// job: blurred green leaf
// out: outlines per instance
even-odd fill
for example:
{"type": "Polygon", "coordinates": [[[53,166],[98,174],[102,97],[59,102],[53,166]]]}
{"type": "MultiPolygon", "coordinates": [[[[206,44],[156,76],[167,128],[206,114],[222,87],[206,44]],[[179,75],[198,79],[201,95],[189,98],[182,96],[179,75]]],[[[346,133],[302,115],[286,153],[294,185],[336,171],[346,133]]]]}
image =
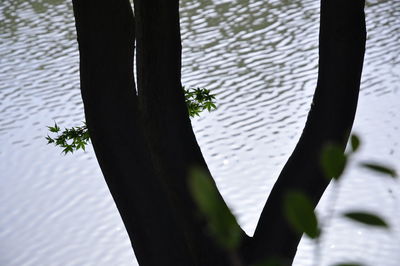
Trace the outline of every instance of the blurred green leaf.
{"type": "Polygon", "coordinates": [[[348,212],[343,214],[344,216],[357,222],[372,226],[383,227],[387,228],[389,227],[385,221],[383,219],[376,215],[371,213],[363,212],[348,212]]]}
{"type": "Polygon", "coordinates": [[[222,246],[228,249],[234,249],[239,245],[241,237],[241,230],[234,216],[225,204],[219,194],[214,182],[206,172],[198,168],[193,168],[190,174],[190,188],[195,201],[206,218],[211,232],[222,246]]]}
{"type": "Polygon", "coordinates": [[[363,167],[378,173],[391,176],[392,177],[397,177],[397,174],[395,170],[387,166],[381,165],[383,164],[371,163],[361,163],[360,165],[363,167]]]}
{"type": "Polygon", "coordinates": [[[347,158],[340,147],[336,145],[329,145],[325,146],[322,152],[321,161],[322,167],[327,178],[333,178],[338,179],[342,174],[345,168],[347,162],[347,158]]]}
{"type": "Polygon", "coordinates": [[[353,152],[357,151],[360,146],[360,140],[358,136],[354,134],[352,134],[350,138],[351,147],[353,152]]]}
{"type": "Polygon", "coordinates": [[[318,221],[314,211],[313,205],[310,199],[304,194],[300,192],[292,191],[287,193],[284,202],[284,208],[286,217],[288,221],[293,227],[296,230],[300,233],[304,233],[308,236],[313,239],[317,238],[319,235],[318,221]]]}

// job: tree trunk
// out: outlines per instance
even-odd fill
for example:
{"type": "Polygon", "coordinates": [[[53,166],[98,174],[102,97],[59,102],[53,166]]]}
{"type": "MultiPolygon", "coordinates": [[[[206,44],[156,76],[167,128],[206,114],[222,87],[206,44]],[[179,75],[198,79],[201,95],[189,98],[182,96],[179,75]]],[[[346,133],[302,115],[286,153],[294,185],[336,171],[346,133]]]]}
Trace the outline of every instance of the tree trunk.
{"type": "Polygon", "coordinates": [[[138,109],[138,101],[135,90],[133,71],[134,43],[134,23],[133,16],[129,1],[101,1],[73,0],[80,55],[81,89],[86,119],[96,156],[112,195],[126,227],[138,260],[141,265],[192,265],[192,253],[187,245],[179,220],[171,212],[171,202],[165,187],[156,173],[147,148],[144,142],[144,135],[141,124],[138,109]]]}
{"type": "MultiPolygon", "coordinates": [[[[128,0],[118,0],[110,2],[105,0],[73,0],[80,55],[81,88],[87,124],[99,164],[127,230],[140,265],[209,266],[233,265],[228,252],[219,246],[208,233],[206,220],[201,216],[188,187],[188,173],[192,166],[202,167],[211,176],[193,132],[185,103],[181,82],[181,47],[178,0],[134,0],[135,17],[128,0]],[[136,40],[137,92],[135,86],[133,69],[135,36],[136,40]]],[[[254,236],[250,238],[242,231],[243,246],[239,253],[248,264],[270,256],[280,256],[292,261],[301,235],[294,232],[287,223],[281,210],[282,198],[288,189],[295,188],[311,196],[316,205],[329,182],[323,178],[319,163],[319,157],[323,145],[328,142],[337,142],[344,148],[353,122],[356,107],[364,52],[365,34],[363,0],[322,0],[321,15],[319,78],[311,110],[302,137],[281,173],[264,208],[254,236]]],[[[218,199],[225,204],[220,194],[218,199]]]]}
{"type": "MultiPolygon", "coordinates": [[[[188,242],[195,255],[196,265],[227,265],[227,253],[217,246],[214,240],[207,232],[207,223],[199,214],[199,210],[193,199],[188,185],[189,171],[194,166],[203,168],[211,176],[196,140],[191,124],[185,102],[181,81],[181,44],[179,20],[179,1],[149,0],[144,1],[134,0],[135,7],[137,38],[137,59],[139,104],[143,123],[146,132],[147,142],[157,169],[166,186],[174,205],[174,211],[181,222],[181,228],[185,233],[188,242]]],[[[219,195],[219,199],[223,202],[223,198],[219,195]]]]}

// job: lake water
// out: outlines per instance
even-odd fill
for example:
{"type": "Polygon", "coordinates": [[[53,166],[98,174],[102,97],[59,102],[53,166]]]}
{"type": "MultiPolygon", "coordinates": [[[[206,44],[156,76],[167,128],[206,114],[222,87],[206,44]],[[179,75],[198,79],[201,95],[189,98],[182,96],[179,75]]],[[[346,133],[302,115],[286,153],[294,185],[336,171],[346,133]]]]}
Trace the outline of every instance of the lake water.
{"type": "MultiPolygon", "coordinates": [[[[60,154],[60,149],[45,144],[46,127],[56,122],[67,127],[78,125],[84,119],[79,87],[78,55],[73,16],[70,2],[57,0],[27,1],[17,0],[2,0],[0,6],[0,266],[50,266],[63,265],[129,266],[137,265],[124,227],[103,179],[92,150],[65,156],[60,154]]],[[[221,192],[247,232],[252,234],[268,194],[280,171],[299,138],[310,104],[317,76],[319,1],[260,1],[244,0],[238,1],[207,0],[201,1],[181,1],[181,21],[183,45],[183,85],[207,87],[217,94],[218,110],[193,120],[195,131],[204,154],[221,192]]],[[[370,265],[400,266],[400,184],[396,180],[371,174],[358,168],[355,162],[363,160],[381,161],[400,169],[400,26],[400,1],[368,1],[366,9],[368,38],[360,98],[354,129],[362,138],[363,146],[339,187],[330,186],[318,207],[318,213],[322,218],[331,216],[319,248],[321,260],[317,265],[329,265],[342,261],[358,261],[370,265]],[[386,218],[390,226],[390,231],[364,227],[340,217],[342,210],[370,210],[386,218]],[[339,193],[336,204],[332,206],[332,195],[339,193]]],[[[299,266],[313,265],[316,245],[305,237],[300,244],[294,265],[299,266]]]]}

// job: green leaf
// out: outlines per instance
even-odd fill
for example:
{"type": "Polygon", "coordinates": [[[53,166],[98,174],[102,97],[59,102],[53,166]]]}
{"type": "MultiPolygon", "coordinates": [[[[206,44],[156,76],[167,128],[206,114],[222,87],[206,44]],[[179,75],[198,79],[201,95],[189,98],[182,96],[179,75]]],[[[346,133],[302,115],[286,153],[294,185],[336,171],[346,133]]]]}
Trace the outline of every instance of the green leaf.
{"type": "Polygon", "coordinates": [[[83,149],[81,150],[85,150],[85,144],[87,143],[82,142],[84,141],[79,140],[76,145],[76,150],[83,149]]]}
{"type": "Polygon", "coordinates": [[[205,102],[205,104],[204,105],[207,110],[210,111],[214,110],[216,107],[212,102],[205,102]]]}
{"type": "Polygon", "coordinates": [[[313,205],[310,199],[304,194],[300,192],[295,191],[287,192],[284,202],[284,209],[286,217],[288,221],[293,227],[296,230],[300,233],[304,233],[308,236],[313,239],[317,238],[319,235],[318,221],[314,211],[313,205]]]}
{"type": "Polygon", "coordinates": [[[207,220],[210,231],[214,236],[220,245],[228,249],[233,249],[238,246],[241,238],[241,230],[234,216],[221,198],[215,185],[211,178],[204,170],[198,168],[194,168],[191,170],[189,183],[192,195],[200,210],[207,220]]]}
{"type": "Polygon", "coordinates": [[[69,152],[73,153],[73,149],[71,145],[68,145],[64,148],[63,152],[65,155],[69,152]]]}
{"type": "Polygon", "coordinates": [[[56,123],[55,123],[54,127],[48,126],[49,131],[53,133],[56,133],[60,131],[60,129],[56,123]]]}
{"type": "Polygon", "coordinates": [[[360,140],[358,136],[354,134],[352,134],[350,138],[351,148],[352,148],[352,152],[356,152],[360,146],[360,140]]]}
{"type": "Polygon", "coordinates": [[[54,139],[53,139],[49,136],[48,135],[44,138],[48,141],[47,145],[48,144],[54,143],[54,139]]]}
{"type": "Polygon", "coordinates": [[[61,135],[62,136],[58,136],[55,140],[55,144],[56,146],[60,146],[63,147],[67,145],[65,136],[61,135]]]}
{"type": "Polygon", "coordinates": [[[373,171],[381,174],[388,175],[394,178],[397,177],[397,174],[395,170],[394,169],[384,165],[375,163],[361,163],[360,165],[363,167],[373,171]]]}
{"type": "Polygon", "coordinates": [[[336,145],[329,145],[325,146],[322,152],[321,161],[322,167],[327,178],[332,178],[339,179],[343,172],[345,168],[347,162],[347,158],[340,147],[336,145]]]}
{"type": "Polygon", "coordinates": [[[383,227],[387,228],[389,227],[385,221],[383,219],[376,215],[371,213],[363,212],[348,212],[343,214],[344,216],[357,222],[372,226],[383,227]]]}

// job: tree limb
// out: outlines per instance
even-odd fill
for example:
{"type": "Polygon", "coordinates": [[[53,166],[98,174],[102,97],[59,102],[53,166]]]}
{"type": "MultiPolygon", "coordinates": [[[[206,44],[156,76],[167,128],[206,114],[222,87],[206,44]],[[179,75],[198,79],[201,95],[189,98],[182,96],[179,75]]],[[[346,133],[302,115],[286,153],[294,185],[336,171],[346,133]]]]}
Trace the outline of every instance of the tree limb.
{"type": "Polygon", "coordinates": [[[334,143],[338,145],[344,150],[353,124],[357,104],[365,47],[366,34],[364,8],[364,0],[321,0],[321,10],[319,44],[319,59],[318,80],[312,104],[303,133],[295,149],[280,174],[264,207],[252,241],[245,249],[246,258],[251,261],[256,261],[269,256],[275,256],[293,260],[301,235],[295,232],[288,223],[283,212],[283,199],[288,190],[297,190],[303,192],[313,200],[315,207],[330,181],[324,177],[320,164],[320,157],[322,149],[327,143],[334,143]]]}

